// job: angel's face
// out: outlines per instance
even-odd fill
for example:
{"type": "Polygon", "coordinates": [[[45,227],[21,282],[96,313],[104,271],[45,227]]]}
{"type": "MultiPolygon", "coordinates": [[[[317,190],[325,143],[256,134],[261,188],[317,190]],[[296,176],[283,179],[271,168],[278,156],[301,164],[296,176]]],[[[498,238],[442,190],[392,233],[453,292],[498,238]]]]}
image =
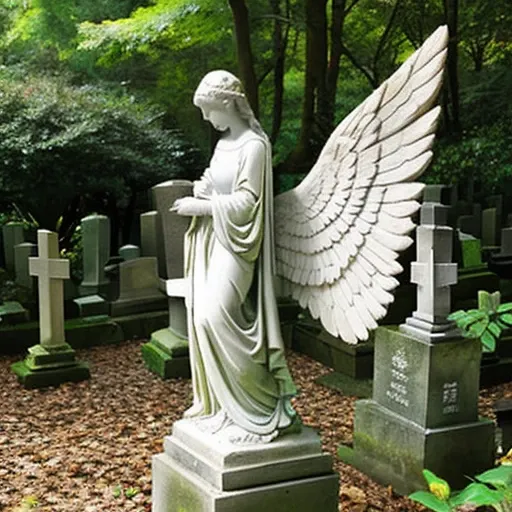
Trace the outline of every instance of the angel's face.
{"type": "Polygon", "coordinates": [[[215,129],[221,132],[223,132],[229,129],[231,122],[231,116],[225,106],[221,104],[217,104],[213,103],[211,104],[206,103],[198,105],[202,113],[204,119],[210,122],[215,129]]]}

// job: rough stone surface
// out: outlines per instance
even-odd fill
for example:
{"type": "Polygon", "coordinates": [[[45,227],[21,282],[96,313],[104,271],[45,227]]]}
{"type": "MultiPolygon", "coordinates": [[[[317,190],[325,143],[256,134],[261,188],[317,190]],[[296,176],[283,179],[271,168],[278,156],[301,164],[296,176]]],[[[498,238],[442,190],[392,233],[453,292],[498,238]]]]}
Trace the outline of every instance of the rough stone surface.
{"type": "Polygon", "coordinates": [[[159,235],[157,239],[158,244],[157,248],[158,254],[158,270],[159,276],[163,279],[179,278],[183,277],[183,239],[190,222],[189,218],[179,216],[175,213],[168,211],[178,198],[192,195],[192,182],[185,180],[171,180],[159,184],[152,188],[153,202],[153,206],[158,213],[157,224],[157,231],[159,235]]]}
{"type": "Polygon", "coordinates": [[[144,257],[123,262],[118,265],[118,292],[117,299],[110,304],[110,312],[111,316],[122,316],[134,313],[141,313],[147,311],[153,311],[161,309],[165,309],[167,302],[166,298],[159,289],[159,282],[157,272],[157,260],[153,257],[144,257]]]}
{"type": "Polygon", "coordinates": [[[109,282],[104,272],[104,268],[110,256],[110,220],[107,216],[94,214],[81,219],[81,228],[83,247],[83,279],[79,289],[79,293],[84,296],[105,293],[108,287],[109,282]]]}
{"type": "Polygon", "coordinates": [[[2,227],[5,267],[8,271],[13,272],[15,271],[15,262],[14,247],[24,242],[24,228],[22,223],[18,222],[9,222],[2,227]]]}
{"type": "Polygon", "coordinates": [[[34,279],[29,272],[29,258],[37,255],[37,245],[29,242],[24,242],[14,247],[14,256],[15,278],[17,284],[26,288],[32,292],[34,289],[34,279]]]}
{"type": "Polygon", "coordinates": [[[136,259],[141,257],[141,249],[138,245],[129,244],[122,246],[119,250],[119,256],[125,261],[136,259]]]}
{"type": "Polygon", "coordinates": [[[153,512],[177,512],[183,510],[198,512],[221,512],[225,511],[254,512],[263,510],[282,511],[337,511],[338,476],[332,472],[331,456],[322,453],[319,436],[311,429],[305,427],[300,433],[284,436],[268,444],[237,447],[226,441],[215,441],[215,436],[204,434],[189,420],[181,420],[174,424],[172,436],[166,438],[164,444],[165,452],[153,457],[153,512]]]}
{"type": "Polygon", "coordinates": [[[141,256],[146,257],[158,257],[158,211],[150,211],[140,215],[141,239],[141,256]]]}

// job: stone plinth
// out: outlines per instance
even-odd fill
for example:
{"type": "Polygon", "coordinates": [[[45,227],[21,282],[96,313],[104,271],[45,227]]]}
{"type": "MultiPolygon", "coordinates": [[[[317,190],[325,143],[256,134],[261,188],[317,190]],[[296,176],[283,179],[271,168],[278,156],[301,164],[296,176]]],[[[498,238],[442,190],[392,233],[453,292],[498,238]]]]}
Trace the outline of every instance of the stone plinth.
{"type": "Polygon", "coordinates": [[[467,485],[467,475],[474,475],[493,466],[494,454],[494,425],[491,420],[479,420],[477,411],[480,364],[480,341],[457,338],[433,343],[385,328],[378,328],[375,341],[375,371],[373,399],[358,401],[356,405],[353,450],[343,447],[339,450],[341,457],[384,485],[392,485],[397,492],[406,494],[426,486],[421,472],[425,467],[445,479],[456,489],[467,485]]]}
{"type": "Polygon", "coordinates": [[[187,510],[198,512],[260,512],[264,510],[275,512],[318,512],[334,512],[338,510],[338,477],[332,470],[331,456],[322,452],[319,436],[311,428],[303,428],[300,433],[286,435],[267,444],[248,446],[236,446],[226,441],[219,441],[216,436],[202,433],[191,420],[181,420],[174,424],[173,435],[164,439],[164,453],[153,456],[153,512],[177,512],[187,510]]]}

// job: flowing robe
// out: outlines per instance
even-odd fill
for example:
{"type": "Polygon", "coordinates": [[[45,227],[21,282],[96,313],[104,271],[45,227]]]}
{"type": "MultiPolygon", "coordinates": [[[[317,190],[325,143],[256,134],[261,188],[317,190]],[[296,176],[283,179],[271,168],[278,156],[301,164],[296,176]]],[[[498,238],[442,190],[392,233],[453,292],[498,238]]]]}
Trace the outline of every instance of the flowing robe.
{"type": "Polygon", "coordinates": [[[213,415],[222,410],[236,425],[251,433],[265,435],[290,426],[295,415],[289,401],[296,391],[286,365],[274,291],[273,252],[272,184],[269,142],[252,132],[248,132],[235,142],[219,141],[209,166],[201,179],[212,206],[212,215],[194,218],[185,239],[185,272],[191,287],[187,303],[190,353],[194,399],[193,405],[186,413],[188,417],[213,415]]]}

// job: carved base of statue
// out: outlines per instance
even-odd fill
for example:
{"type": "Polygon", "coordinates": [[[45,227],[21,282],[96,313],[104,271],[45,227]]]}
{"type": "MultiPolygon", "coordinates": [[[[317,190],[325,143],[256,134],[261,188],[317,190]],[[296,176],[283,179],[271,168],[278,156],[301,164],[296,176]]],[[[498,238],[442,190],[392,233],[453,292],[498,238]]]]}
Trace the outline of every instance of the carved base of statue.
{"type": "Polygon", "coordinates": [[[218,512],[235,510],[239,512],[259,512],[266,509],[274,512],[305,511],[334,512],[338,510],[338,475],[333,472],[331,455],[321,452],[320,438],[311,428],[304,427],[298,432],[280,436],[268,443],[246,445],[231,442],[229,438],[232,426],[224,426],[216,433],[205,432],[200,421],[193,419],[183,419],[173,425],[173,435],[165,438],[164,453],[154,456],[152,469],[153,481],[153,512],[177,512],[183,510],[198,512],[218,512]]]}

